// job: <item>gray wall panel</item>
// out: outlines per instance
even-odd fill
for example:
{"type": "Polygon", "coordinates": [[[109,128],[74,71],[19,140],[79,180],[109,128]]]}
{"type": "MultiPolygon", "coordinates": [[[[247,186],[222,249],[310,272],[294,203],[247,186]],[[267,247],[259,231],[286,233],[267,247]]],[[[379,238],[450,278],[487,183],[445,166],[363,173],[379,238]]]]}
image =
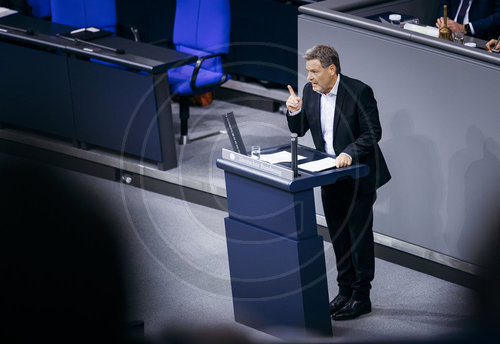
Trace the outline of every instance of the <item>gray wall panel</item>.
{"type": "MultiPolygon", "coordinates": [[[[375,208],[374,231],[471,263],[477,263],[477,255],[488,235],[482,223],[492,215],[489,211],[496,190],[500,189],[500,109],[495,103],[499,94],[500,67],[417,43],[301,14],[299,18],[299,87],[301,91],[306,81],[304,62],[300,56],[311,46],[321,43],[333,45],[339,52],[343,74],[362,80],[373,88],[378,103],[383,131],[381,146],[394,179],[379,190],[379,196],[375,208]]],[[[318,195],[316,195],[318,213],[323,214],[318,195]]],[[[313,145],[309,137],[300,142],[313,145]]]]}

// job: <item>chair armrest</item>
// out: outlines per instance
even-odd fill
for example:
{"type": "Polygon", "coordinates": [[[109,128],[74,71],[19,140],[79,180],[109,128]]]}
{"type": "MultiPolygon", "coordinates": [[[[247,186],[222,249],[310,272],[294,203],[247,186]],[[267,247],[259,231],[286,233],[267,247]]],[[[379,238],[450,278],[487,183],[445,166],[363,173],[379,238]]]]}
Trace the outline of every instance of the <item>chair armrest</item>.
{"type": "Polygon", "coordinates": [[[190,85],[192,90],[197,90],[210,89],[214,87],[216,87],[223,84],[227,79],[227,73],[223,73],[222,77],[221,78],[218,82],[199,87],[196,87],[196,79],[198,75],[200,69],[203,62],[208,59],[218,57],[223,57],[227,55],[224,53],[216,53],[218,54],[214,54],[201,57],[197,60],[192,76],[190,85]]]}

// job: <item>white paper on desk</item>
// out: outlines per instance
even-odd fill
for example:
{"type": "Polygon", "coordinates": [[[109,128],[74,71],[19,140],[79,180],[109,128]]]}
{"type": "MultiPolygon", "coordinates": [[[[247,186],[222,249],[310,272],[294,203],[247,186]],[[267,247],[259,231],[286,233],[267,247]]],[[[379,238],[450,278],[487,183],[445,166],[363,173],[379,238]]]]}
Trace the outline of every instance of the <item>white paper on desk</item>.
{"type": "Polygon", "coordinates": [[[436,37],[440,36],[439,35],[439,29],[435,27],[428,26],[424,26],[410,23],[405,23],[403,28],[407,30],[420,33],[426,35],[436,37]]]}
{"type": "Polygon", "coordinates": [[[10,8],[0,7],[0,18],[3,17],[13,14],[17,13],[17,11],[9,9],[10,8]]]}
{"type": "Polygon", "coordinates": [[[298,165],[298,168],[311,172],[316,172],[328,169],[334,167],[335,167],[335,163],[336,159],[329,157],[327,157],[322,159],[313,161],[298,165]]]}
{"type": "MultiPolygon", "coordinates": [[[[280,151],[280,152],[269,154],[261,154],[260,156],[260,160],[268,162],[272,164],[278,163],[281,162],[291,162],[291,153],[286,151],[280,151]]],[[[301,160],[306,158],[306,157],[299,155],[298,156],[298,160],[301,160]]]]}

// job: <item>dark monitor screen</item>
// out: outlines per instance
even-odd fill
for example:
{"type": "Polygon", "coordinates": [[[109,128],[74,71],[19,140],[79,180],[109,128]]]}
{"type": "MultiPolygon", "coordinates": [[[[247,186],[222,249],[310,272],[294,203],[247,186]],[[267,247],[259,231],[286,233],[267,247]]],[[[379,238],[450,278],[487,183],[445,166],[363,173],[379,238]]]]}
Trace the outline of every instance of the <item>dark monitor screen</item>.
{"type": "Polygon", "coordinates": [[[232,147],[235,152],[242,154],[247,155],[247,151],[244,145],[238,126],[235,120],[233,112],[230,112],[223,115],[222,116],[232,147]]]}

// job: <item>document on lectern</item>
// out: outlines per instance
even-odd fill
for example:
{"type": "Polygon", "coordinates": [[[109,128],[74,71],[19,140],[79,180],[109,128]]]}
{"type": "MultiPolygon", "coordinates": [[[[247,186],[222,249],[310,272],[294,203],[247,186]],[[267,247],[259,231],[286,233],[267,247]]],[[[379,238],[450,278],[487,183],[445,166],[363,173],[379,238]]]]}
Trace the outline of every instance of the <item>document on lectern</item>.
{"type": "Polygon", "coordinates": [[[311,172],[317,172],[335,167],[335,163],[336,159],[329,157],[325,158],[298,165],[298,168],[311,172]]]}
{"type": "MultiPolygon", "coordinates": [[[[268,162],[272,164],[283,162],[291,162],[291,153],[286,151],[280,151],[280,152],[269,154],[261,154],[260,159],[261,160],[268,162]]],[[[298,160],[301,160],[306,158],[306,157],[299,155],[298,156],[298,160]]]]}
{"type": "Polygon", "coordinates": [[[10,8],[0,7],[0,18],[3,17],[13,14],[17,13],[17,11],[9,9],[10,8]]]}

